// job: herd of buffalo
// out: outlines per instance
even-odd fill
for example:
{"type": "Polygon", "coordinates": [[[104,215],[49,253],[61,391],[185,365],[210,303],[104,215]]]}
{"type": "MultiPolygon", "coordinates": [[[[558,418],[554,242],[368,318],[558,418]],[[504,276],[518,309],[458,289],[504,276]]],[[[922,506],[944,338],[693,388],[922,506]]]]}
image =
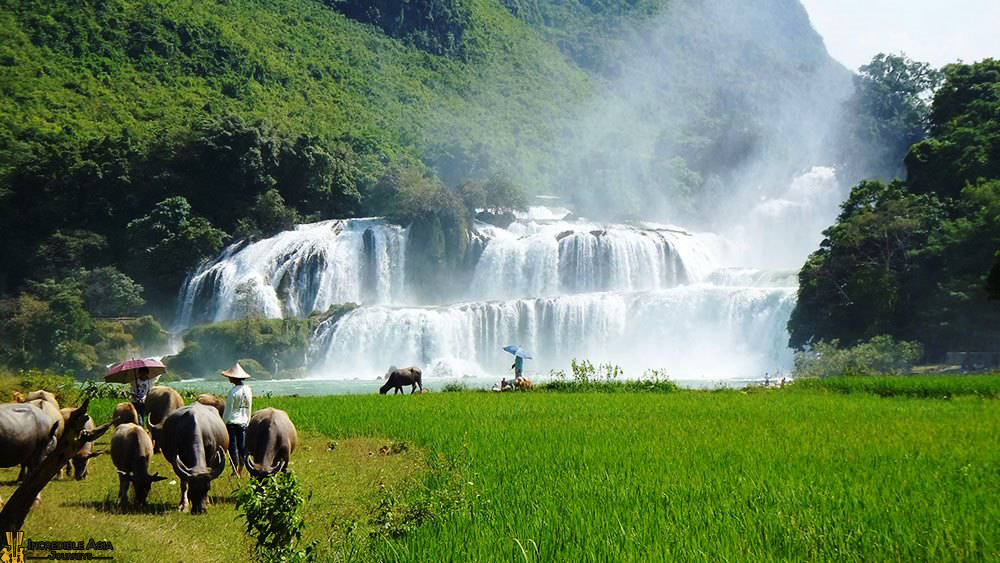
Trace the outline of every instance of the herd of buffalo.
{"type": "MultiPolygon", "coordinates": [[[[146,429],[132,403],[123,402],[116,405],[112,418],[115,429],[110,445],[111,458],[119,476],[119,501],[123,508],[127,506],[129,487],[133,490],[133,503],[144,506],[152,484],[168,478],[148,472],[152,455],[160,452],[172,467],[180,483],[180,512],[190,508],[191,513],[204,513],[212,480],[220,476],[229,461],[229,437],[223,418],[225,402],[217,396],[202,393],[191,405],[186,405],[178,391],[166,386],[156,386],[150,390],[145,401],[146,429]]],[[[36,390],[24,396],[16,394],[14,403],[0,404],[0,467],[20,467],[19,481],[53,451],[73,408],[60,408],[55,394],[44,390],[36,390]]],[[[297,432],[286,412],[272,408],[265,408],[252,414],[246,433],[247,455],[246,467],[253,478],[263,478],[286,469],[297,442],[297,432]]],[[[392,367],[379,393],[385,394],[390,390],[400,393],[405,385],[423,391],[420,369],[413,367],[399,369],[392,367]]],[[[93,442],[86,442],[71,458],[64,471],[79,481],[87,477],[90,459],[104,453],[93,451],[93,442]]],[[[83,429],[94,430],[94,422],[88,417],[83,429]]]]}
{"type": "MultiPolygon", "coordinates": [[[[224,401],[217,396],[203,394],[187,407],[178,392],[167,386],[156,386],[150,390],[145,403],[149,433],[140,423],[138,414],[131,403],[119,403],[115,408],[112,422],[115,427],[110,446],[111,459],[119,475],[119,501],[123,507],[128,505],[128,489],[132,486],[135,504],[144,505],[152,484],[167,478],[148,472],[151,457],[159,451],[172,466],[180,484],[180,512],[190,507],[191,514],[205,512],[211,481],[221,475],[227,465],[229,438],[223,419],[224,401]]],[[[24,396],[22,402],[0,404],[0,467],[21,467],[20,480],[53,449],[73,408],[60,409],[54,394],[39,389],[24,396]]],[[[256,479],[285,470],[297,441],[296,430],[286,412],[266,407],[252,414],[246,433],[248,457],[246,463],[249,473],[256,479]]],[[[75,452],[65,470],[78,480],[86,478],[90,459],[104,452],[93,452],[93,442],[88,442],[75,452]]],[[[93,429],[93,421],[87,420],[85,428],[93,429]]]]}

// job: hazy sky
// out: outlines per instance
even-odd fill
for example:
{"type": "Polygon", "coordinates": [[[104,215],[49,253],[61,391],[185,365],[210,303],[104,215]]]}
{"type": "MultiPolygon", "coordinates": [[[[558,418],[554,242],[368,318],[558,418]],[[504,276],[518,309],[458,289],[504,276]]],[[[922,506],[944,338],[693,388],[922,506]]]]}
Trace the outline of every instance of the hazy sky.
{"type": "Polygon", "coordinates": [[[910,58],[930,63],[936,67],[961,59],[969,63],[988,57],[1000,58],[1000,0],[801,0],[810,15],[814,28],[822,35],[831,55],[850,69],[855,70],[880,52],[898,53],[905,52],[910,58]]]}

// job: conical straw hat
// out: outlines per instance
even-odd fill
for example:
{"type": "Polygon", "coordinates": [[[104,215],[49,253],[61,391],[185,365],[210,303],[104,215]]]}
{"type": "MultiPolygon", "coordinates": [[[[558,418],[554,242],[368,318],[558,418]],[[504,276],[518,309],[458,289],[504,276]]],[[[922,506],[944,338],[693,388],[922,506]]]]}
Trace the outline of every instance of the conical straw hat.
{"type": "Polygon", "coordinates": [[[237,361],[232,367],[227,370],[220,372],[220,375],[227,378],[236,379],[247,379],[251,377],[242,367],[237,361]]]}

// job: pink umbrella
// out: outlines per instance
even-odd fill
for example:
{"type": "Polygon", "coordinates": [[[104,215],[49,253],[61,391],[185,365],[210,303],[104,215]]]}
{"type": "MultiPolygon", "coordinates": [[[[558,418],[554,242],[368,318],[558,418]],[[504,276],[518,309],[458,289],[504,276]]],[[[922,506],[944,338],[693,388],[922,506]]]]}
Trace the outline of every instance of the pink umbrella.
{"type": "Polygon", "coordinates": [[[120,383],[130,383],[137,379],[144,380],[160,375],[166,372],[166,366],[158,360],[152,359],[136,359],[126,361],[113,365],[104,375],[105,382],[120,383]]]}

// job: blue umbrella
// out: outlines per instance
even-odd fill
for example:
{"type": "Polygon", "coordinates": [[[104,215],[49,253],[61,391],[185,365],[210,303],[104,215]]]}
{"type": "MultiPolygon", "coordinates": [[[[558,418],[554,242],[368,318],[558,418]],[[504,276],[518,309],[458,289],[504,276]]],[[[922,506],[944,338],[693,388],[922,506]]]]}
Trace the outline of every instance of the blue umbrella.
{"type": "Polygon", "coordinates": [[[530,355],[526,350],[519,346],[515,345],[511,345],[503,348],[503,350],[516,356],[526,359],[533,359],[530,355]]]}

